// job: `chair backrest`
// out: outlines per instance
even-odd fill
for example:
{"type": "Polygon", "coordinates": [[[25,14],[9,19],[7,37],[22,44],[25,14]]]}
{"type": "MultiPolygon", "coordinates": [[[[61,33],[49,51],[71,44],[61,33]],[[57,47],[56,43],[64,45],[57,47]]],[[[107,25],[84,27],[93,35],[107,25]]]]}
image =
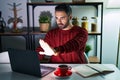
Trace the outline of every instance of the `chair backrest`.
{"type": "Polygon", "coordinates": [[[85,59],[88,64],[89,62],[89,61],[88,57],[84,51],[84,53],[85,59]]]}

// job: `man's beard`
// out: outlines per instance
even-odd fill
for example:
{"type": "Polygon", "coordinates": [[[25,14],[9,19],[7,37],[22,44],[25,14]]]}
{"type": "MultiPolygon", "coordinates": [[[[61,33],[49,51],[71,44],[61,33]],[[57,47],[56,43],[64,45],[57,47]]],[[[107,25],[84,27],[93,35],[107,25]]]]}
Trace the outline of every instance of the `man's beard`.
{"type": "Polygon", "coordinates": [[[63,29],[67,27],[63,24],[61,23],[57,25],[59,26],[58,27],[61,29],[63,29]]]}
{"type": "Polygon", "coordinates": [[[65,25],[61,23],[58,24],[58,27],[61,29],[65,29],[69,24],[69,20],[65,25]]]}

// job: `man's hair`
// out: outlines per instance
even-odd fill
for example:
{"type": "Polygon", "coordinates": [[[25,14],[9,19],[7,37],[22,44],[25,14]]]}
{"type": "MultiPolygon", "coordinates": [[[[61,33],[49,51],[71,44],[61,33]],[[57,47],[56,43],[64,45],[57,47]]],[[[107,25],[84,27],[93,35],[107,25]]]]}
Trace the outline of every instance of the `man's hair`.
{"type": "Polygon", "coordinates": [[[55,7],[55,11],[63,11],[69,16],[72,14],[72,10],[70,6],[67,4],[60,4],[55,7]]]}

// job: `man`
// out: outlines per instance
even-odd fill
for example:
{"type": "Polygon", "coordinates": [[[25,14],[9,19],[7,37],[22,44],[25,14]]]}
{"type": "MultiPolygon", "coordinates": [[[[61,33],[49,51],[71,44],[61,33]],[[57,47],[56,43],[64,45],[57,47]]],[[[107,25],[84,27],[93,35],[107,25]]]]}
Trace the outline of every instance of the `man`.
{"type": "Polygon", "coordinates": [[[84,54],[85,47],[88,35],[87,31],[85,29],[78,26],[74,26],[70,24],[70,20],[72,19],[72,10],[70,6],[66,4],[60,4],[55,7],[55,16],[58,27],[49,31],[46,35],[45,39],[43,40],[39,39],[41,40],[39,42],[41,47],[39,47],[35,50],[40,53],[39,54],[40,60],[44,58],[42,57],[46,57],[41,55],[46,55],[50,56],[49,58],[50,62],[57,63],[86,63],[85,59],[84,54]]]}

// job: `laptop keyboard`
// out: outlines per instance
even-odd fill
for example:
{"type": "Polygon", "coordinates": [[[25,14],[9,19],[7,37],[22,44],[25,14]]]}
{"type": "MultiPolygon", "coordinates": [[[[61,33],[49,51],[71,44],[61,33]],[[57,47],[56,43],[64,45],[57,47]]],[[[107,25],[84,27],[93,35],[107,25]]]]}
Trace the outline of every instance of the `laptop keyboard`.
{"type": "Polygon", "coordinates": [[[44,76],[55,70],[55,68],[54,67],[50,67],[42,65],[40,65],[40,68],[42,76],[44,76]]]}

